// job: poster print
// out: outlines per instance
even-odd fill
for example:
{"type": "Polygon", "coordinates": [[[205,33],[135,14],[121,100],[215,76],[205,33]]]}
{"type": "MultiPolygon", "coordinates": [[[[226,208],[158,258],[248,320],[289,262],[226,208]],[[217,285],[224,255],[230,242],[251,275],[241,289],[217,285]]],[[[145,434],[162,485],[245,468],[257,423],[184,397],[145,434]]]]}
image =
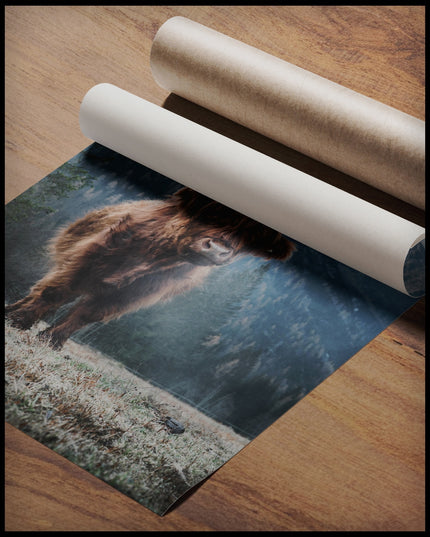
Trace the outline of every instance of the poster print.
{"type": "Polygon", "coordinates": [[[365,345],[412,304],[415,300],[241,215],[95,143],[6,206],[6,417],[7,421],[157,513],[164,514],[178,498],[217,469],[365,345]]]}

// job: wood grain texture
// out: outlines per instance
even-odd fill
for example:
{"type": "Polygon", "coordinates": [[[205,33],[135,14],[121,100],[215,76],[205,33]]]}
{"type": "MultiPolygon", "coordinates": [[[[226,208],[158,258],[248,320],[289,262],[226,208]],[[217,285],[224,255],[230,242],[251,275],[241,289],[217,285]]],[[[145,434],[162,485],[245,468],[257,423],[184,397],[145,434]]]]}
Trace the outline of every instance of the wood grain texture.
{"type": "MultiPolygon", "coordinates": [[[[179,531],[192,530],[424,530],[424,304],[422,300],[233,458],[163,518],[156,515],[17,430],[6,424],[6,530],[179,531]]],[[[109,82],[193,119],[272,156],[296,166],[422,224],[424,214],[283,147],[174,96],[157,86],[149,69],[149,56],[152,40],[159,26],[172,15],[183,15],[424,120],[424,6],[9,6],[5,7],[6,201],[10,200],[90,144],[78,128],[79,103],[87,90],[96,83],[109,82]]]]}

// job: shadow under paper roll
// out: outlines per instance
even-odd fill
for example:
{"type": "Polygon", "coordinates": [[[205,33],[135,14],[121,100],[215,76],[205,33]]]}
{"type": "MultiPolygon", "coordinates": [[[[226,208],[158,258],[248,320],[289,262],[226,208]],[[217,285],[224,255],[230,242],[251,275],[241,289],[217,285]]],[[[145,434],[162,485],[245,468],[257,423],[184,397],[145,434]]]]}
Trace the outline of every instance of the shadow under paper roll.
{"type": "Polygon", "coordinates": [[[404,284],[406,289],[410,296],[415,297],[422,297],[425,293],[425,239],[423,239],[410,249],[405,261],[404,268],[404,284]]]}

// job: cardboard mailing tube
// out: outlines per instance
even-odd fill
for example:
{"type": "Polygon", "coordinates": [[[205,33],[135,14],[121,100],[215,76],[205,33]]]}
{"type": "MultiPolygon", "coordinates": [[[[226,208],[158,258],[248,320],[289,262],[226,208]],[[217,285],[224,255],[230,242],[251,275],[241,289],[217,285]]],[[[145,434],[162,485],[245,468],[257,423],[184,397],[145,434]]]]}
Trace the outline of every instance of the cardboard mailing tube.
{"type": "Polygon", "coordinates": [[[368,275],[404,293],[415,295],[423,294],[424,269],[423,228],[278,161],[110,84],[100,84],[90,89],[84,98],[80,110],[80,123],[83,134],[95,141],[252,218],[288,236],[368,275]],[[418,267],[418,286],[411,278],[417,271],[412,267],[418,267]]]}
{"type": "Polygon", "coordinates": [[[154,78],[160,86],[168,90],[356,178],[422,209],[425,204],[425,123],[420,120],[264,52],[183,17],[173,17],[165,22],[157,32],[151,50],[151,66],[154,78]]]}

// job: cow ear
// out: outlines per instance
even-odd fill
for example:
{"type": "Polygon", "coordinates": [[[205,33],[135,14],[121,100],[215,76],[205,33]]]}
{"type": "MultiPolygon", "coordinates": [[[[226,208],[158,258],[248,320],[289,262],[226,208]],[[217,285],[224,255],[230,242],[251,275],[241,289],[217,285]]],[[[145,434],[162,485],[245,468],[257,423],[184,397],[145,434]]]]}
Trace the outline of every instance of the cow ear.
{"type": "Polygon", "coordinates": [[[107,233],[106,242],[106,246],[109,248],[117,248],[125,245],[131,242],[134,236],[133,227],[131,223],[132,219],[130,215],[128,214],[111,227],[107,233]]]}

